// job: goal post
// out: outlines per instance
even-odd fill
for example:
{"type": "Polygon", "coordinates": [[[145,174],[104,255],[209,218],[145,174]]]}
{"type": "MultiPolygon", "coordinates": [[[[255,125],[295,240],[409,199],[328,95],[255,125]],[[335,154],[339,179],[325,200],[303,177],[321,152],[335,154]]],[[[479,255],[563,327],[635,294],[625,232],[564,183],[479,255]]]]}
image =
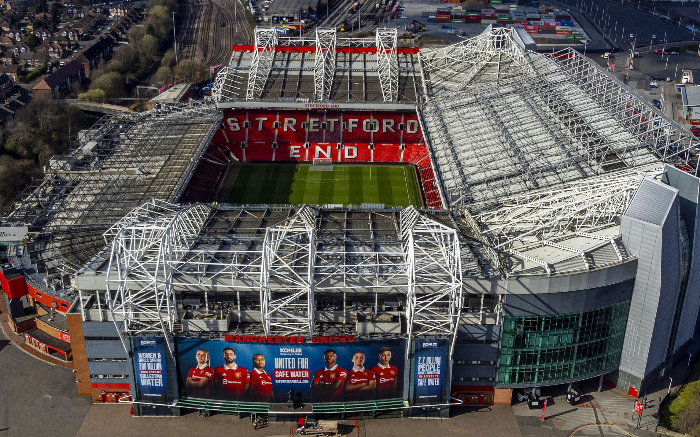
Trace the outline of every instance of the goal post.
{"type": "Polygon", "coordinates": [[[333,160],[330,158],[313,158],[312,164],[315,165],[326,166],[330,166],[333,164],[333,160]]]}

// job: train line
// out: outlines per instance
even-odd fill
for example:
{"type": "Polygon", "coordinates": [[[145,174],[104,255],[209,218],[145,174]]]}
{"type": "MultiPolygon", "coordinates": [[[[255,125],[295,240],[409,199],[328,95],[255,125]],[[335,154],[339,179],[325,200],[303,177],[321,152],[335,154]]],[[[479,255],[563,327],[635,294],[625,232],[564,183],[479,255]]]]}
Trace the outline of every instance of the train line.
{"type": "Polygon", "coordinates": [[[187,21],[185,27],[181,29],[178,44],[180,59],[189,59],[197,61],[207,66],[213,66],[227,63],[231,54],[231,45],[236,44],[252,44],[254,39],[254,33],[247,20],[243,5],[236,0],[188,0],[186,8],[187,21]]]}

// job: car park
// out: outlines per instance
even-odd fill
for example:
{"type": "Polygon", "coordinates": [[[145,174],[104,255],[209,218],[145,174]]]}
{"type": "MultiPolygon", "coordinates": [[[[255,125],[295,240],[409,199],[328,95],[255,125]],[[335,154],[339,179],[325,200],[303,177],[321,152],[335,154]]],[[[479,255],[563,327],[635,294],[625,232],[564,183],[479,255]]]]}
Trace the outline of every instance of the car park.
{"type": "Polygon", "coordinates": [[[655,81],[651,81],[649,85],[650,88],[658,88],[658,83],[655,81]]]}

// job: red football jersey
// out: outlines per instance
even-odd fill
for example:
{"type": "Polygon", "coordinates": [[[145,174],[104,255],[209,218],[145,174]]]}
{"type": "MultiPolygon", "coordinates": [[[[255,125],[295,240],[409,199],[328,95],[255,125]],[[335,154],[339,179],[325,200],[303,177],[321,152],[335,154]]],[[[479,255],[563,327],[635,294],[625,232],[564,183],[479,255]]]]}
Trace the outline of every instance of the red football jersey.
{"type": "MultiPolygon", "coordinates": [[[[351,368],[348,372],[346,383],[347,386],[355,386],[353,385],[365,386],[370,381],[375,380],[375,375],[373,370],[363,368],[362,370],[357,371],[351,368]]],[[[346,399],[356,401],[373,399],[374,395],[374,391],[366,390],[361,390],[348,391],[346,389],[346,399]]]]}
{"type": "Polygon", "coordinates": [[[272,381],[271,376],[266,372],[264,370],[260,372],[256,369],[253,369],[250,373],[250,393],[255,400],[268,401],[273,398],[272,381]]]}
{"type": "Polygon", "coordinates": [[[215,369],[215,384],[219,393],[228,398],[239,399],[243,397],[245,389],[245,385],[250,383],[250,375],[248,371],[242,367],[238,366],[235,368],[228,368],[224,366],[220,366],[215,369]]]}
{"type": "Polygon", "coordinates": [[[377,388],[377,397],[390,397],[397,396],[394,383],[396,383],[398,376],[397,368],[395,366],[389,365],[386,369],[378,365],[372,369],[375,373],[376,384],[377,388]]]}
{"type": "Polygon", "coordinates": [[[187,391],[189,395],[196,397],[209,397],[211,394],[211,389],[213,385],[214,372],[212,368],[208,366],[201,368],[195,367],[190,370],[188,374],[188,378],[191,378],[193,382],[198,382],[203,378],[207,378],[208,380],[204,387],[187,387],[187,391]]]}
{"type": "Polygon", "coordinates": [[[347,375],[347,371],[336,364],[333,368],[329,369],[326,368],[318,370],[314,375],[312,382],[326,384],[330,383],[331,384],[337,381],[341,382],[340,386],[334,392],[330,393],[326,391],[321,391],[320,394],[323,397],[327,397],[334,400],[339,400],[342,398],[343,388],[347,375]]]}

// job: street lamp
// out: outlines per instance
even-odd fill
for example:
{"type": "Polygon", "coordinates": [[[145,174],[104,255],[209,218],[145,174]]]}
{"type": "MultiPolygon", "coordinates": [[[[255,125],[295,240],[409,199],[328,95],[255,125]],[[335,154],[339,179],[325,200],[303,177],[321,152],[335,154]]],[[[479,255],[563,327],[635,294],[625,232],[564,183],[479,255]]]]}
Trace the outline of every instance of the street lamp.
{"type": "Polygon", "coordinates": [[[175,18],[175,14],[174,12],[172,13],[173,25],[174,44],[175,56],[176,64],[178,64],[177,46],[176,33],[175,18]]]}

